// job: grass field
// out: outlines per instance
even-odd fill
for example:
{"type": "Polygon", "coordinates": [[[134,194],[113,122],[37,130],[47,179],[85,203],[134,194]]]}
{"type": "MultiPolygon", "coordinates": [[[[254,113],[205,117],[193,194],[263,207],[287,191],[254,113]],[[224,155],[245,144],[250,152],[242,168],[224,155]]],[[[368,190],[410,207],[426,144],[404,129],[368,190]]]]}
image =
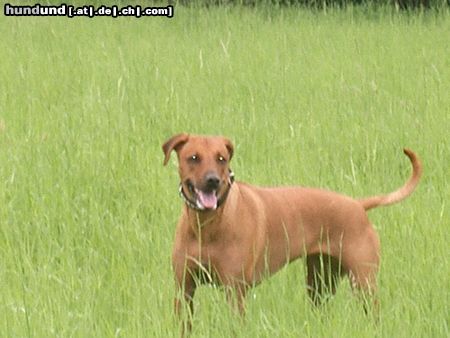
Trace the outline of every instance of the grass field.
{"type": "Polygon", "coordinates": [[[175,160],[163,168],[162,142],[179,131],[226,135],[235,142],[235,156],[232,163],[237,179],[261,185],[295,184],[324,187],[358,197],[392,191],[409,177],[410,165],[401,148],[412,147],[423,160],[425,173],[418,190],[407,200],[398,205],[369,212],[382,241],[382,265],[379,277],[381,317],[378,327],[364,316],[346,281],[326,307],[317,312],[308,304],[301,261],[289,266],[253,290],[247,299],[247,320],[241,323],[227,306],[223,292],[207,286],[197,292],[193,337],[449,337],[450,269],[449,265],[450,71],[450,13],[401,14],[385,10],[364,11],[352,8],[343,11],[311,12],[305,9],[233,8],[190,9],[177,7],[174,18],[109,19],[25,18],[2,17],[0,21],[0,309],[0,337],[177,337],[179,328],[172,314],[174,288],[170,263],[173,234],[182,203],[177,194],[178,179],[175,160]]]}

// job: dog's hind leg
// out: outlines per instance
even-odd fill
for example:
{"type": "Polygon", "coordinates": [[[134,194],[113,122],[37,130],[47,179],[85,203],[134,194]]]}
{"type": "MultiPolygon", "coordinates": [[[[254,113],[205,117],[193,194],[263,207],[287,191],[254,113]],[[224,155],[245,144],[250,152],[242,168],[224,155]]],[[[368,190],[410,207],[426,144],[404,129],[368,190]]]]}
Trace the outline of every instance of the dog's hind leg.
{"type": "Polygon", "coordinates": [[[363,303],[365,313],[369,315],[373,314],[376,320],[379,315],[379,304],[377,296],[376,273],[378,269],[376,265],[371,267],[367,266],[365,268],[361,268],[351,269],[348,274],[350,282],[352,288],[363,303]]]}
{"type": "Polygon", "coordinates": [[[379,240],[377,235],[373,229],[370,229],[368,235],[350,248],[343,254],[343,265],[348,273],[349,278],[352,289],[357,293],[358,297],[363,299],[365,312],[369,314],[373,312],[378,317],[379,306],[376,293],[377,289],[377,275],[380,261],[379,254],[379,240]]]}
{"type": "Polygon", "coordinates": [[[331,256],[324,254],[315,254],[306,256],[307,282],[308,294],[311,300],[315,305],[319,305],[331,295],[335,294],[337,285],[342,274],[342,269],[339,260],[331,256]]]}

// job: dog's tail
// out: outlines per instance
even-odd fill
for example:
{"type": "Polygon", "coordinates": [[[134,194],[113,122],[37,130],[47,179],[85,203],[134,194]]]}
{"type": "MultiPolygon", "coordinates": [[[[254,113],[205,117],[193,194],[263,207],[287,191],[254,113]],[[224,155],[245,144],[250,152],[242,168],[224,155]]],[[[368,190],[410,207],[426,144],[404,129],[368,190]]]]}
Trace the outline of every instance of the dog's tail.
{"type": "Polygon", "coordinates": [[[409,158],[411,162],[413,170],[412,174],[410,178],[406,184],[397,190],[386,195],[382,195],[369,197],[360,199],[359,202],[361,203],[365,210],[368,210],[380,206],[385,206],[393,204],[398,202],[404,199],[410,195],[415,189],[419,182],[420,178],[422,174],[422,167],[421,163],[419,159],[415,153],[409,149],[404,148],[404,152],[409,158]]]}

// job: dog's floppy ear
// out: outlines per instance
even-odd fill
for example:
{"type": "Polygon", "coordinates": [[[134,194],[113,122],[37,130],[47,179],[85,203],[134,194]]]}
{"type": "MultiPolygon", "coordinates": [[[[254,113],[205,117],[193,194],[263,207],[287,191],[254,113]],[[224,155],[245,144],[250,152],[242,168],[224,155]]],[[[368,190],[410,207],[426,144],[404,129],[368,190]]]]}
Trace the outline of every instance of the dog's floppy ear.
{"type": "Polygon", "coordinates": [[[234,151],[234,147],[232,143],[229,139],[225,138],[223,138],[224,142],[225,145],[229,153],[229,159],[230,161],[233,156],[234,151]]]}
{"type": "Polygon", "coordinates": [[[162,149],[165,155],[164,162],[163,164],[166,165],[169,161],[172,150],[174,150],[178,151],[179,147],[186,143],[189,137],[189,135],[185,133],[181,133],[173,136],[163,144],[162,149]]]}

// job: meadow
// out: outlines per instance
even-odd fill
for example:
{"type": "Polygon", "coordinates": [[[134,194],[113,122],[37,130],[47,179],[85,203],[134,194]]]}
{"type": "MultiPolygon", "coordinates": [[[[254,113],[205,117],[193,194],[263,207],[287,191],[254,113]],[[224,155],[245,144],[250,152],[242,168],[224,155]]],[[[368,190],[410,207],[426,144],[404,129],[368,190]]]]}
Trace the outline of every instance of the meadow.
{"type": "Polygon", "coordinates": [[[174,18],[77,18],[1,17],[0,22],[0,328],[0,337],[176,337],[180,333],[172,312],[174,289],[170,260],[174,230],[181,208],[175,155],[167,167],[163,167],[162,142],[177,132],[227,135],[236,145],[232,165],[237,180],[265,186],[294,184],[327,188],[357,197],[392,191],[403,183],[410,174],[410,164],[402,152],[403,146],[415,150],[424,163],[424,176],[416,192],[401,204],[369,212],[378,231],[382,242],[382,263],[379,279],[381,314],[379,325],[368,320],[345,280],[326,306],[316,311],[308,302],[302,261],[295,262],[252,290],[247,300],[247,318],[241,322],[227,305],[224,294],[213,287],[201,287],[195,297],[194,337],[448,337],[450,317],[449,215],[450,121],[450,12],[400,13],[388,8],[366,10],[354,7],[341,10],[313,11],[295,8],[249,7],[175,8],[174,18]]]}

